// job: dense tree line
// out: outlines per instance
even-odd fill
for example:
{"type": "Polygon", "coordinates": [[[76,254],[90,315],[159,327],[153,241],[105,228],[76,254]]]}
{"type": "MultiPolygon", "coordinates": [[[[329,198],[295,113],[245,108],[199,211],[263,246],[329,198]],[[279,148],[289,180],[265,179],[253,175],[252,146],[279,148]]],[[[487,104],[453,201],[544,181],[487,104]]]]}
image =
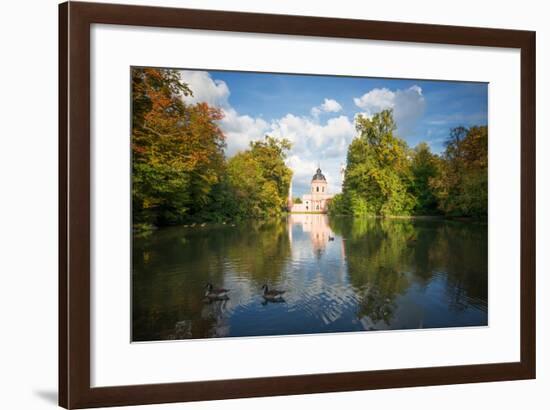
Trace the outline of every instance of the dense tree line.
{"type": "Polygon", "coordinates": [[[267,136],[264,140],[252,142],[248,150],[243,151],[228,160],[225,155],[226,141],[218,123],[223,117],[224,112],[205,103],[189,104],[184,101],[184,97],[192,95],[192,90],[182,80],[178,71],[148,68],[137,68],[132,71],[132,206],[134,227],[139,228],[154,225],[159,226],[194,222],[239,220],[246,217],[257,218],[280,215],[284,209],[292,173],[284,162],[291,143],[267,136]]]}
{"type": "Polygon", "coordinates": [[[378,216],[434,215],[484,217],[487,215],[487,200],[488,134],[486,126],[458,127],[451,130],[444,152],[440,155],[433,154],[426,143],[422,143],[413,149],[409,148],[405,142],[395,134],[396,127],[391,110],[385,110],[369,118],[359,115],[356,120],[357,136],[348,147],[346,171],[342,194],[336,195],[330,205],[330,214],[348,214],[360,216],[378,216]]]}

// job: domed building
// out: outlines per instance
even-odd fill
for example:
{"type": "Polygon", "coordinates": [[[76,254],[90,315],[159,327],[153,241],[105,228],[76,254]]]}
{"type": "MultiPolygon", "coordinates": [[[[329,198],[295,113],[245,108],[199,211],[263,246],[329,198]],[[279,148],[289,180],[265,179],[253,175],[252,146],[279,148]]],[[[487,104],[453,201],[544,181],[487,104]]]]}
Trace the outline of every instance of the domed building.
{"type": "Polygon", "coordinates": [[[319,167],[314,175],[313,175],[310,186],[310,193],[302,196],[302,204],[294,204],[292,200],[292,189],[289,193],[289,208],[290,212],[297,212],[301,213],[305,212],[324,213],[328,212],[328,202],[334,196],[328,192],[328,184],[325,176],[319,167]]]}

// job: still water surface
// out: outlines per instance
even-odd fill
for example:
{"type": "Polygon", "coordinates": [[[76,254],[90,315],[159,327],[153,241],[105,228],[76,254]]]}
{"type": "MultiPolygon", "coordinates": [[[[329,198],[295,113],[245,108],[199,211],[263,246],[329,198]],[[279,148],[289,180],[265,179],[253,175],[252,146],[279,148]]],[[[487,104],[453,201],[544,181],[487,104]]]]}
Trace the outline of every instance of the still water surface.
{"type": "Polygon", "coordinates": [[[213,225],[193,228],[177,227],[158,230],[148,236],[134,239],[133,250],[132,305],[133,341],[143,341],[240,336],[280,335],[374,330],[431,328],[487,325],[488,262],[487,257],[487,225],[482,223],[436,220],[330,218],[320,214],[291,214],[287,218],[267,223],[251,223],[239,225],[213,225]],[[230,289],[229,300],[209,302],[205,299],[205,285],[210,282],[215,286],[230,289]],[[286,290],[283,301],[276,303],[263,299],[261,287],[264,283],[275,289],[286,290]]]}

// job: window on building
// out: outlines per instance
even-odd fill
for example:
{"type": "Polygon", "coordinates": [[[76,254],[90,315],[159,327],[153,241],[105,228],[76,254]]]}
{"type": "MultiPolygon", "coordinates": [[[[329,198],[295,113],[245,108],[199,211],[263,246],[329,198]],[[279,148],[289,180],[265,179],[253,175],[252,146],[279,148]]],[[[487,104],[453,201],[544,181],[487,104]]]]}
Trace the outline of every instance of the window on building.
{"type": "Polygon", "coordinates": [[[324,192],[325,188],[323,186],[322,188],[322,192],[324,192]]]}
{"type": "Polygon", "coordinates": [[[319,187],[318,186],[316,190],[317,190],[318,193],[319,191],[319,187]]]}

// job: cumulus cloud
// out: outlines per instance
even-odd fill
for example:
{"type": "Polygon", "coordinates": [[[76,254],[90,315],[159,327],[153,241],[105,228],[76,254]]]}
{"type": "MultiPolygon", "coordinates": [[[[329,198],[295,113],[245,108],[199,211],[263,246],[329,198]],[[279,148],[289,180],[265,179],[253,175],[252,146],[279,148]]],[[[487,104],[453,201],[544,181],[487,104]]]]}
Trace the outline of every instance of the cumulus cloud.
{"type": "Polygon", "coordinates": [[[353,99],[356,106],[360,108],[364,111],[364,115],[371,116],[385,109],[393,109],[395,120],[399,131],[403,137],[411,133],[425,110],[425,101],[421,87],[414,85],[406,89],[393,91],[386,88],[377,88],[372,90],[357,98],[353,99]]]}
{"type": "Polygon", "coordinates": [[[230,93],[228,86],[224,81],[212,79],[209,73],[204,71],[180,71],[180,76],[183,82],[187,84],[193,93],[193,96],[189,96],[183,97],[184,101],[191,103],[205,102],[212,106],[221,107],[228,107],[229,105],[228,100],[230,93]]]}
{"type": "Polygon", "coordinates": [[[293,152],[303,154],[315,155],[319,158],[324,158],[337,156],[346,152],[347,146],[351,141],[355,134],[355,127],[348,117],[342,115],[335,118],[330,118],[324,125],[310,118],[288,114],[283,117],[272,122],[271,127],[271,133],[276,136],[288,138],[293,144],[293,152]]]}
{"type": "Polygon", "coordinates": [[[324,113],[339,113],[343,108],[335,99],[325,98],[323,103],[311,109],[311,116],[298,116],[290,113],[269,122],[260,117],[239,114],[229,103],[230,89],[224,81],[213,79],[209,73],[204,71],[181,71],[181,78],[193,90],[193,96],[184,97],[184,101],[191,103],[205,102],[222,110],[224,117],[219,123],[226,137],[227,146],[226,155],[230,157],[238,152],[246,149],[251,141],[261,139],[266,135],[288,138],[293,145],[287,163],[294,173],[293,186],[295,195],[301,195],[309,191],[310,180],[319,165],[329,182],[329,190],[334,193],[339,192],[341,187],[340,169],[342,158],[345,158],[347,147],[356,133],[353,121],[343,114],[321,122],[318,117],[324,113]]]}
{"type": "Polygon", "coordinates": [[[261,118],[256,118],[246,115],[240,115],[229,103],[230,89],[224,81],[213,79],[209,73],[205,71],[181,71],[180,74],[182,81],[188,84],[194,95],[183,97],[184,101],[191,104],[202,102],[221,109],[224,115],[223,119],[220,122],[220,126],[226,136],[227,146],[226,154],[230,156],[234,155],[238,151],[246,149],[249,145],[250,141],[259,139],[263,137],[269,128],[269,124],[261,118]]]}
{"type": "Polygon", "coordinates": [[[342,111],[342,107],[336,100],[332,99],[325,98],[323,103],[321,105],[313,107],[311,110],[311,115],[315,116],[313,117],[317,117],[321,114],[324,113],[334,113],[342,111]]]}
{"type": "Polygon", "coordinates": [[[226,137],[227,147],[226,154],[230,156],[249,147],[251,141],[263,138],[269,129],[269,124],[261,118],[256,118],[246,115],[240,115],[232,108],[223,109],[224,117],[220,122],[220,126],[226,137]]]}
{"type": "Polygon", "coordinates": [[[308,192],[311,179],[316,170],[320,165],[329,185],[329,193],[340,193],[342,181],[340,169],[346,155],[348,146],[356,134],[354,125],[350,119],[343,115],[330,119],[323,124],[311,118],[288,114],[283,117],[272,122],[270,126],[269,135],[288,138],[292,143],[293,147],[287,163],[293,171],[293,194],[298,196],[308,192]]]}

